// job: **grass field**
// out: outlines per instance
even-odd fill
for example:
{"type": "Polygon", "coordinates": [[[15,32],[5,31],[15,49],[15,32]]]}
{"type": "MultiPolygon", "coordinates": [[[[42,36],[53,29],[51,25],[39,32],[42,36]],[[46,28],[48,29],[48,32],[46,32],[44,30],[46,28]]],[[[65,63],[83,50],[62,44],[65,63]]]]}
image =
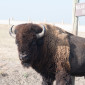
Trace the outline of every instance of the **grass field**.
{"type": "MultiPolygon", "coordinates": [[[[17,48],[15,42],[15,41],[11,36],[10,38],[9,31],[10,26],[8,25],[0,25],[0,85],[41,85],[42,79],[40,75],[32,69],[30,67],[29,69],[23,68],[18,58],[17,48]]],[[[85,85],[85,82],[83,77],[81,78],[76,78],[76,85],[85,85]]],[[[81,34],[84,34],[80,36],[82,36],[85,34],[83,33],[81,34]]]]}

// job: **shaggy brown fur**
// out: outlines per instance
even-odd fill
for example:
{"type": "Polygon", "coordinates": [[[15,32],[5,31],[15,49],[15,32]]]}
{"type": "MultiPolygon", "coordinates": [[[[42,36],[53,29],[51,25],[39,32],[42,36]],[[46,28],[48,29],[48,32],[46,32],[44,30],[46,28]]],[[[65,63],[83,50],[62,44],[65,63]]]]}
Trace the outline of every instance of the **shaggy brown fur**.
{"type": "MultiPolygon", "coordinates": [[[[67,33],[63,30],[57,27],[57,29],[55,26],[49,25],[45,25],[45,26],[47,29],[46,34],[44,40],[45,44],[43,45],[48,45],[48,48],[43,48],[49,50],[49,53],[55,54],[53,56],[55,63],[57,66],[58,67],[59,65],[59,68],[56,68],[56,73],[58,70],[62,70],[60,69],[62,68],[67,71],[70,71],[69,56],[70,52],[70,48],[69,44],[68,37],[67,33]]],[[[45,47],[47,46],[42,46],[45,47]]],[[[48,53],[47,55],[49,55],[48,53]]]]}
{"type": "Polygon", "coordinates": [[[56,85],[70,85],[71,81],[70,83],[70,75],[69,77],[70,69],[71,69],[70,66],[69,59],[70,51],[70,47],[69,43],[68,34],[67,32],[58,27],[52,26],[54,25],[42,24],[44,25],[46,29],[44,37],[43,37],[39,39],[37,39],[36,34],[41,32],[42,30],[42,29],[41,25],[33,24],[29,23],[31,24],[24,24],[16,26],[16,42],[18,46],[19,56],[20,59],[23,66],[27,67],[31,66],[38,72],[42,75],[43,79],[42,85],[52,85],[54,80],[55,80],[56,77],[56,85]]]}

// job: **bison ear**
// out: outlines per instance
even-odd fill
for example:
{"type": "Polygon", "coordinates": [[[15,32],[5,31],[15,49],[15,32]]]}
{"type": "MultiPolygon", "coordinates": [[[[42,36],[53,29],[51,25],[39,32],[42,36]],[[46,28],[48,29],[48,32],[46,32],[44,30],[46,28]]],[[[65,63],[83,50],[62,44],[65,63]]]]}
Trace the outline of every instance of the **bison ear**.
{"type": "Polygon", "coordinates": [[[31,30],[35,32],[36,34],[42,32],[42,28],[40,28],[37,24],[33,24],[35,25],[32,25],[31,30]]]}
{"type": "Polygon", "coordinates": [[[38,39],[43,37],[45,33],[45,29],[46,30],[44,25],[38,26],[40,25],[35,24],[34,25],[33,24],[31,28],[33,32],[34,31],[36,34],[36,36],[38,39]]]}

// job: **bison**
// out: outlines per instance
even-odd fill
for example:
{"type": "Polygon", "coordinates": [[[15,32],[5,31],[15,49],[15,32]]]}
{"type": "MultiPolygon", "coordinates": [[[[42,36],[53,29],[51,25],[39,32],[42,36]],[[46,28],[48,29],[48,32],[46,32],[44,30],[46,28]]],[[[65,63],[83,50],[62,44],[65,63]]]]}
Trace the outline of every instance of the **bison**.
{"type": "Polygon", "coordinates": [[[72,83],[71,75],[72,76],[84,76],[85,74],[85,39],[74,35],[60,28],[53,25],[47,24],[39,24],[27,23],[25,24],[21,24],[16,26],[12,26],[9,32],[10,32],[11,36],[15,36],[13,35],[15,34],[16,43],[18,48],[19,58],[21,62],[21,64],[25,67],[29,68],[30,66],[34,69],[39,73],[41,74],[43,80],[42,85],[53,85],[53,81],[56,80],[56,85],[71,85],[72,83]]]}

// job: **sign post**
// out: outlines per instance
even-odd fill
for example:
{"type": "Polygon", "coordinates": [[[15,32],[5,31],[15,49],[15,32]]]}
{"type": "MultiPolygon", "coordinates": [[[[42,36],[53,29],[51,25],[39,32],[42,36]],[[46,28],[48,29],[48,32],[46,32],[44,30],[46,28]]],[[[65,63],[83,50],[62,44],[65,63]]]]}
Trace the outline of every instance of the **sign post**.
{"type": "MultiPolygon", "coordinates": [[[[76,4],[79,3],[79,0],[73,0],[73,4],[72,15],[72,25],[73,29],[72,33],[75,35],[78,35],[78,16],[75,16],[76,12],[76,4]]],[[[72,78],[72,85],[75,85],[75,76],[70,77],[72,78]]]]}
{"type": "Polygon", "coordinates": [[[73,29],[72,33],[75,35],[78,35],[78,16],[74,16],[76,15],[76,4],[79,3],[79,0],[73,0],[73,6],[72,19],[72,25],[73,29]]]}

